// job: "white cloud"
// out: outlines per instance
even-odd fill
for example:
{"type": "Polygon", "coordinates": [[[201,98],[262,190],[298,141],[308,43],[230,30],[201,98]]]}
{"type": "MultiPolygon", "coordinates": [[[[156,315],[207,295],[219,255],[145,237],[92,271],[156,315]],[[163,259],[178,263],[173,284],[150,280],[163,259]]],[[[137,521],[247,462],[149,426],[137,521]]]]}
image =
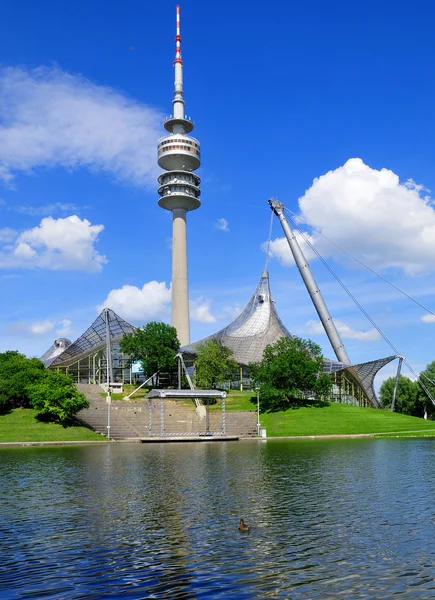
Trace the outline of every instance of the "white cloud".
{"type": "Polygon", "coordinates": [[[54,323],[51,321],[43,321],[41,322],[36,322],[29,325],[29,332],[34,335],[43,335],[54,329],[54,323]]]}
{"type": "MultiPolygon", "coordinates": [[[[105,307],[109,307],[125,319],[133,323],[142,324],[154,320],[159,320],[168,321],[170,317],[171,302],[172,298],[171,286],[167,286],[165,282],[151,281],[144,284],[142,288],[130,285],[125,285],[120,288],[116,289],[110,291],[106,299],[101,305],[96,307],[99,312],[105,307]]],[[[201,297],[194,301],[190,301],[190,316],[193,321],[203,322],[208,323],[215,322],[215,318],[210,312],[210,303],[201,297]]]]}
{"type": "Polygon", "coordinates": [[[66,319],[63,319],[59,322],[57,332],[56,332],[58,336],[65,337],[70,336],[72,332],[71,323],[72,325],[71,320],[64,318],[66,319]]]}
{"type": "Polygon", "coordinates": [[[96,85],[81,76],[68,74],[57,68],[40,67],[33,70],[9,67],[0,69],[0,178],[9,186],[17,172],[30,172],[38,167],[49,168],[59,166],[70,168],[86,167],[90,169],[109,173],[116,178],[136,185],[155,184],[156,168],[155,159],[156,141],[160,135],[162,116],[154,109],[139,103],[108,87],[96,85]]]}
{"type": "Polygon", "coordinates": [[[46,319],[44,320],[31,322],[27,321],[17,321],[8,325],[7,329],[10,334],[27,337],[42,337],[52,332],[55,337],[70,335],[71,331],[71,321],[68,319],[62,319],[58,321],[54,319],[46,319]]]}
{"type": "Polygon", "coordinates": [[[218,218],[216,224],[216,228],[225,232],[230,232],[227,220],[224,218],[218,218]]]}
{"type": "MultiPolygon", "coordinates": [[[[55,219],[51,217],[43,218],[39,226],[24,231],[18,235],[9,230],[10,238],[15,237],[14,245],[4,245],[0,250],[0,268],[36,268],[54,270],[81,270],[93,272],[100,271],[107,261],[105,257],[98,253],[94,246],[100,232],[104,229],[104,225],[93,225],[86,219],[81,220],[78,216],[70,216],[66,218],[55,219]]],[[[5,232],[6,230],[0,230],[0,241],[8,241],[2,238],[1,231],[5,232]]]]}
{"type": "Polygon", "coordinates": [[[194,301],[190,301],[190,318],[194,321],[205,323],[212,323],[216,322],[216,318],[210,313],[210,302],[201,297],[194,301]]]}
{"type": "Polygon", "coordinates": [[[237,304],[233,306],[227,306],[223,308],[222,315],[220,315],[220,320],[229,319],[227,318],[235,319],[242,311],[242,307],[238,304],[237,304]]]}
{"type": "Polygon", "coordinates": [[[435,315],[431,314],[426,314],[421,317],[421,320],[426,323],[434,323],[435,321],[435,315]]]}
{"type": "Polygon", "coordinates": [[[7,227],[5,228],[0,229],[0,243],[8,243],[13,241],[17,238],[19,234],[17,231],[7,227]]]}
{"type": "Polygon", "coordinates": [[[171,288],[166,286],[166,282],[151,281],[144,284],[142,288],[130,285],[125,285],[120,288],[116,289],[110,291],[105,301],[97,307],[99,312],[105,307],[111,308],[122,317],[128,321],[142,324],[154,320],[167,320],[170,312],[171,294],[171,288]]]}
{"type": "MultiPolygon", "coordinates": [[[[425,189],[411,180],[401,184],[396,173],[384,168],[380,170],[369,168],[359,157],[349,160],[342,166],[314,180],[312,185],[298,201],[302,217],[329,238],[375,269],[399,268],[410,274],[435,270],[435,212],[430,196],[424,196],[425,189]]],[[[312,241],[323,256],[345,257],[340,251],[314,231],[312,241]]],[[[285,253],[284,249],[274,252],[285,264],[292,264],[290,260],[283,258],[285,253]]]]}
{"type": "MultiPolygon", "coordinates": [[[[367,331],[360,331],[352,328],[346,324],[338,320],[333,320],[339,333],[342,338],[359,340],[360,341],[373,341],[379,339],[380,335],[376,329],[372,329],[367,331]]],[[[325,331],[320,321],[309,320],[306,324],[307,332],[310,334],[325,334],[325,331]]]]}
{"type": "Polygon", "coordinates": [[[76,213],[82,208],[77,205],[73,204],[63,203],[58,202],[41,206],[33,206],[29,205],[19,206],[11,206],[10,210],[24,214],[32,216],[42,216],[49,215],[51,216],[58,213],[76,213]]]}

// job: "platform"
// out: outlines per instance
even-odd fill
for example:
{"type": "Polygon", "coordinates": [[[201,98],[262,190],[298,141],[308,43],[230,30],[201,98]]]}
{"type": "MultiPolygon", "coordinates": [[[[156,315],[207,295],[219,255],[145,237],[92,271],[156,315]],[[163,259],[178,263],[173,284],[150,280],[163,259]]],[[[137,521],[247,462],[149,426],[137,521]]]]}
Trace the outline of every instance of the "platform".
{"type": "Polygon", "coordinates": [[[143,438],[139,438],[141,443],[152,443],[187,442],[211,442],[234,441],[239,441],[239,436],[211,435],[189,435],[179,436],[175,435],[171,436],[162,436],[164,437],[155,436],[143,438]]]}

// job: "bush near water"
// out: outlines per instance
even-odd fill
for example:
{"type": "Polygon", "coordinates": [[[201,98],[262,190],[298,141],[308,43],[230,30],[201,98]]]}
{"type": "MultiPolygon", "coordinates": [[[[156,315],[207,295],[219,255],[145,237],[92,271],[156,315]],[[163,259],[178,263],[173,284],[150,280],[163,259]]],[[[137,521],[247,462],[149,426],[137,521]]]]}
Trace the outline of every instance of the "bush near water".
{"type": "Polygon", "coordinates": [[[5,413],[14,408],[33,408],[39,417],[63,423],[67,422],[70,418],[82,409],[89,407],[89,403],[85,396],[77,390],[70,376],[47,369],[38,358],[28,358],[16,351],[8,351],[0,354],[0,410],[5,413]]]}

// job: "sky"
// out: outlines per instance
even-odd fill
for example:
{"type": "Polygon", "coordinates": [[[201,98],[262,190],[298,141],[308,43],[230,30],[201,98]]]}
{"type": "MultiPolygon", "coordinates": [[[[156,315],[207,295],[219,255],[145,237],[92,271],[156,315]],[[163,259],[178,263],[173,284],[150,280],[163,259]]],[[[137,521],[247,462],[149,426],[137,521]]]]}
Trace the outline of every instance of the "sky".
{"type": "MultiPolygon", "coordinates": [[[[188,214],[188,250],[192,342],[214,332],[229,323],[251,297],[265,265],[270,220],[269,197],[278,198],[296,217],[306,236],[393,344],[418,372],[435,358],[435,318],[328,242],[327,237],[435,312],[435,155],[435,40],[432,29],[435,7],[431,1],[349,1],[259,2],[186,0],[180,5],[186,112],[195,122],[194,136],[201,141],[201,208],[188,214]]],[[[171,214],[158,207],[156,145],[172,107],[175,12],[173,1],[55,0],[17,0],[2,7],[0,37],[0,352],[11,348],[39,357],[57,337],[78,338],[106,305],[137,326],[152,320],[170,321],[171,245],[171,214]]],[[[272,297],[288,330],[319,343],[326,356],[334,355],[291,257],[278,221],[273,219],[269,266],[272,297]]],[[[300,237],[353,363],[395,354],[300,237]]],[[[395,363],[384,368],[377,382],[395,373],[395,363]]]]}

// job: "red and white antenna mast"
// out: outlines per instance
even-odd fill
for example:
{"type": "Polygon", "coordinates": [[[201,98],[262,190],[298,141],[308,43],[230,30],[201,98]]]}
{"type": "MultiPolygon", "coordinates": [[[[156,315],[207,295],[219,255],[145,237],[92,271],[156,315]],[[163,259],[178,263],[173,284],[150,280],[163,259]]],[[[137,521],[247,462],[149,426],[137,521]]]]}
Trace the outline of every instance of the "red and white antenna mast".
{"type": "Polygon", "coordinates": [[[176,38],[175,36],[176,46],[175,63],[181,63],[182,65],[181,54],[181,44],[180,21],[180,7],[178,4],[176,7],[176,38]]]}
{"type": "Polygon", "coordinates": [[[174,65],[175,69],[175,85],[173,105],[174,107],[174,117],[180,119],[184,119],[184,110],[183,87],[183,64],[181,56],[181,44],[180,21],[180,6],[176,5],[176,34],[175,38],[176,44],[176,49],[174,65]]]}

